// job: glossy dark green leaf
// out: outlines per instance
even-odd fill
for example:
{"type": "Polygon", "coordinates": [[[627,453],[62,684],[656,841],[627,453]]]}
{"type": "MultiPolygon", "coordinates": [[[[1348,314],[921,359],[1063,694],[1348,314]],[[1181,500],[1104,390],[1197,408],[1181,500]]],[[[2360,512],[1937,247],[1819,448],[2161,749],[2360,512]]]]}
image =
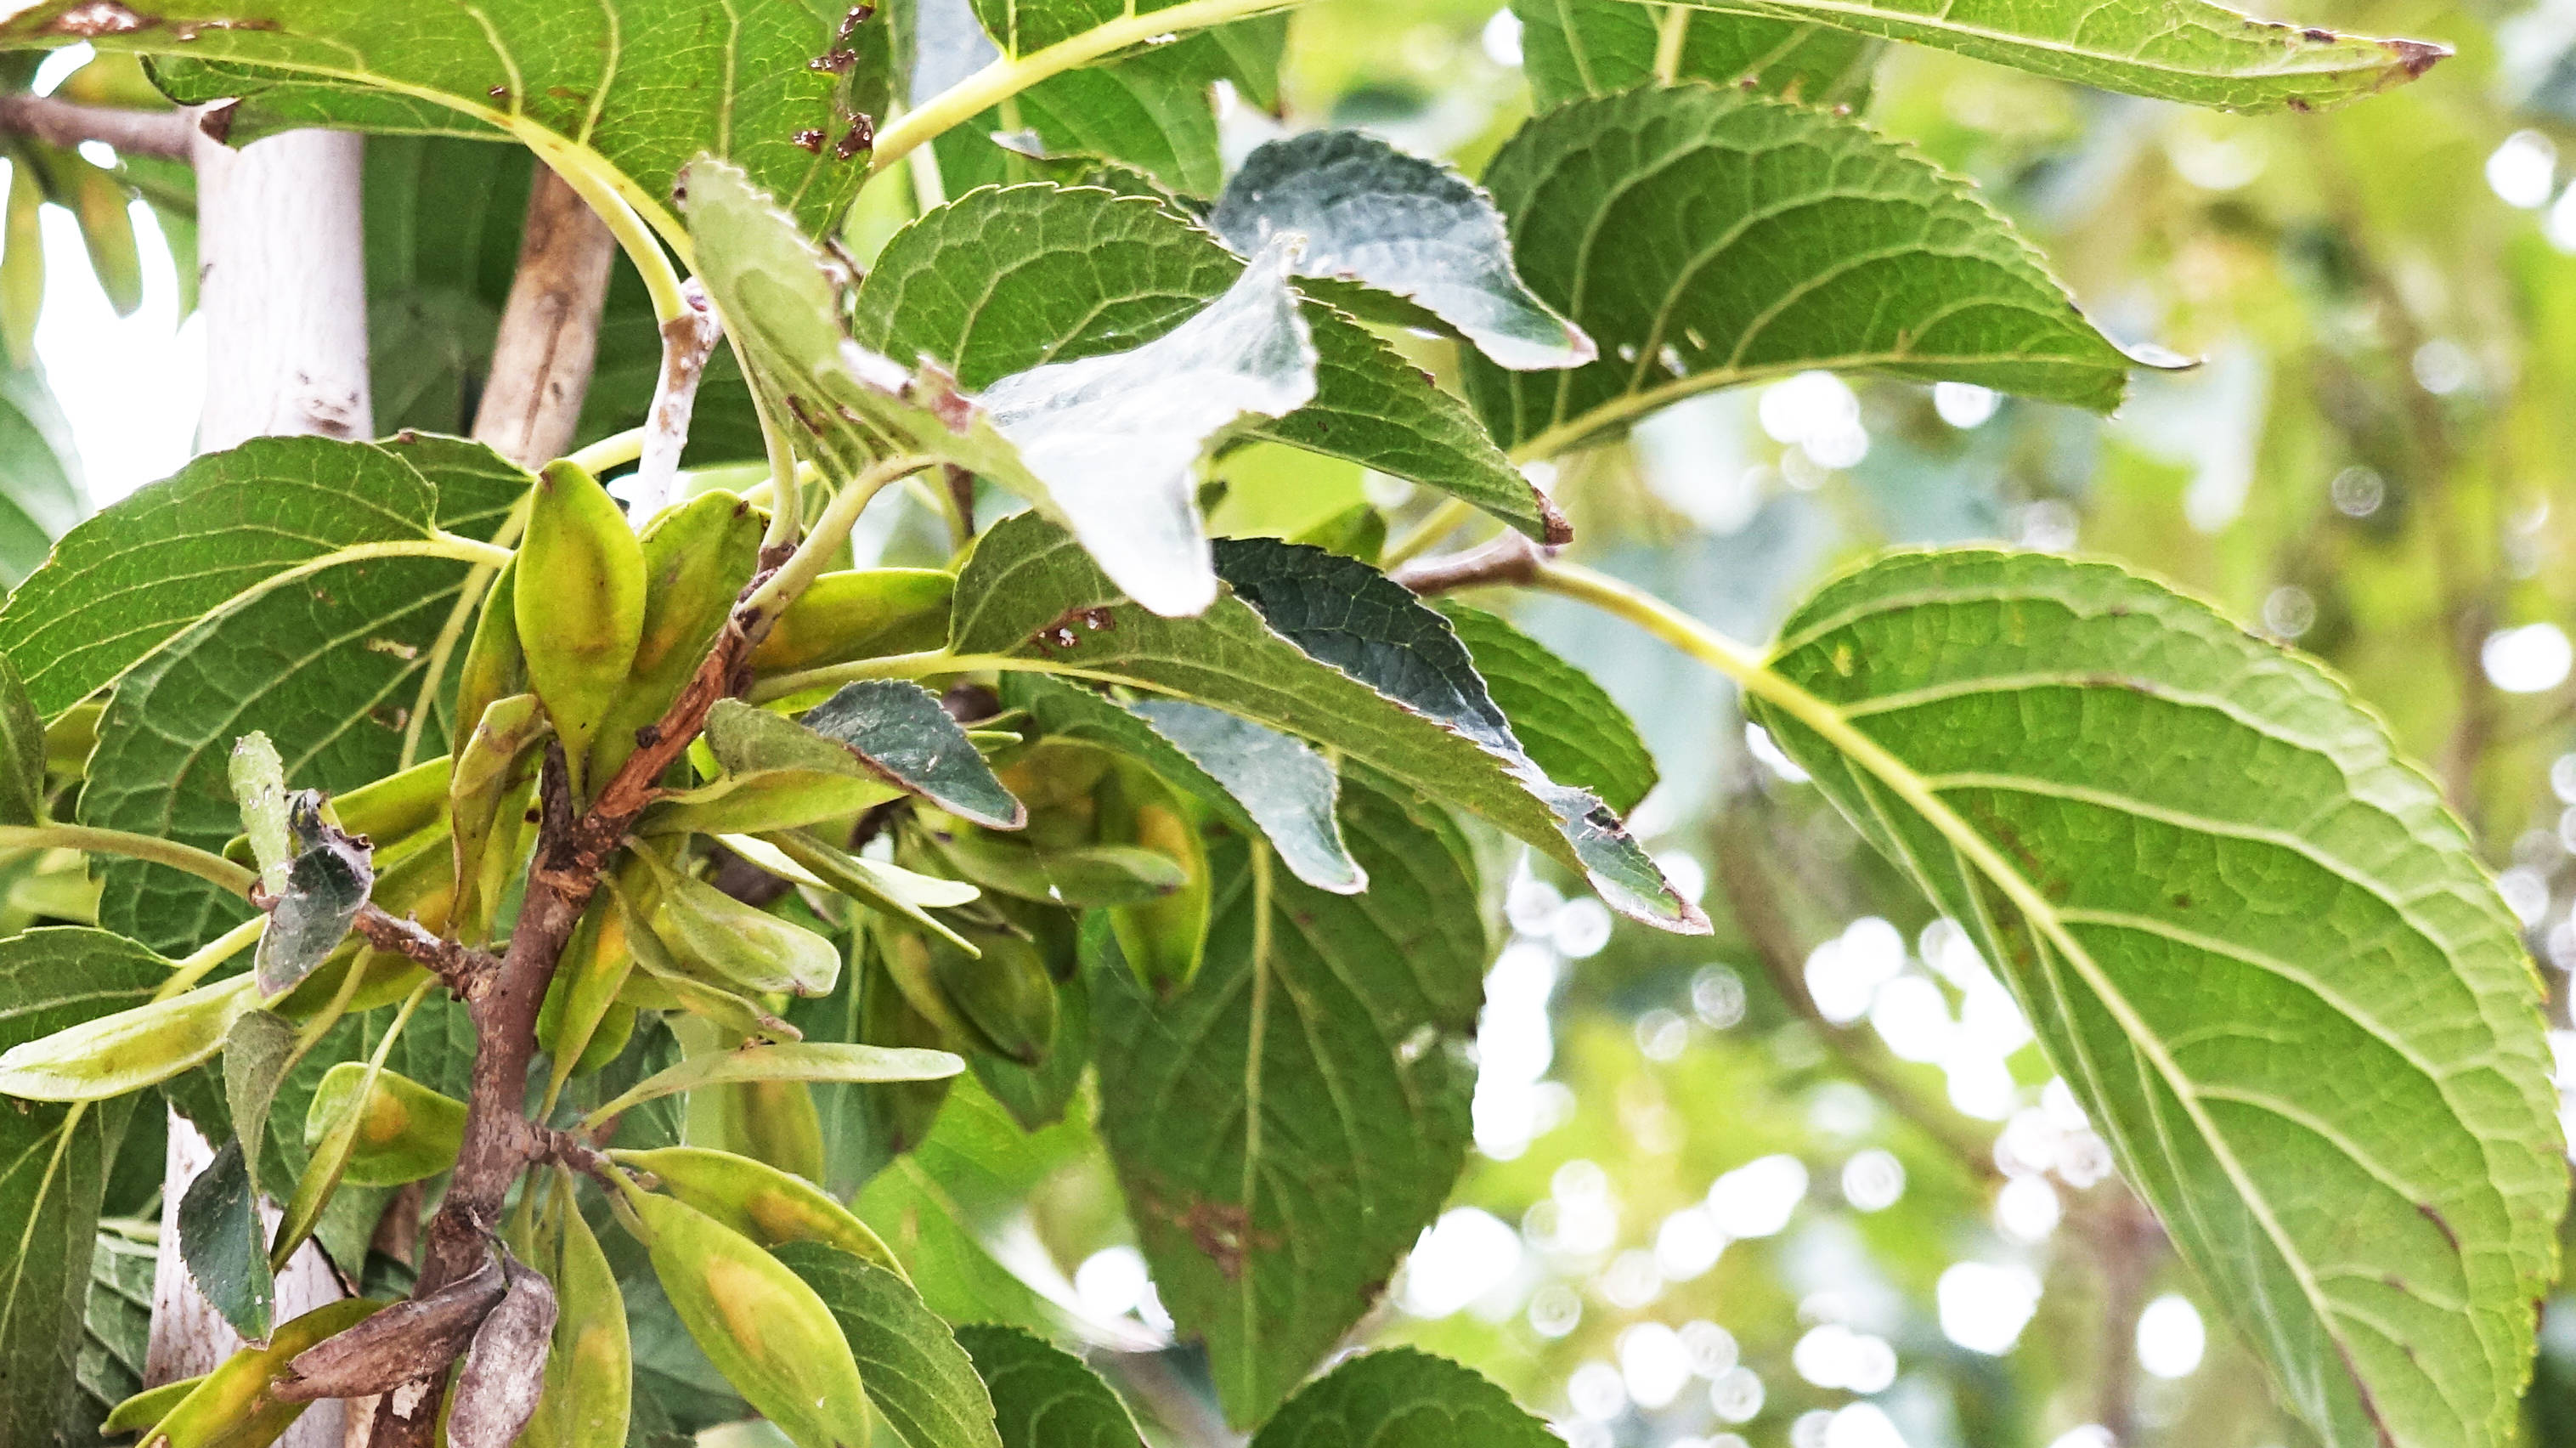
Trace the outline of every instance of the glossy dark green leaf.
{"type": "Polygon", "coordinates": [[[1122,704],[1076,686],[1031,673],[1006,676],[1002,694],[1009,705],[1028,710],[1050,734],[1092,740],[1133,756],[1219,812],[1237,829],[1266,837],[1290,872],[1314,887],[1348,895],[1366,887],[1366,877],[1341,840],[1335,808],[1340,784],[1329,762],[1300,739],[1223,711],[1177,699],[1145,698],[1122,704]]]}
{"type": "Polygon", "coordinates": [[[1963,381],[2107,412],[2119,403],[2130,367],[2182,363],[2158,351],[2125,352],[2090,324],[2015,229],[1965,185],[1852,119],[1742,91],[1693,84],[1573,102],[1530,122],[1501,150],[1483,178],[1510,220],[1515,261],[1528,285],[1592,335],[1601,359],[1573,372],[1525,375],[1466,358],[1467,388],[1499,441],[1524,456],[1548,456],[1623,428],[1684,396],[1818,368],[1867,370],[1915,379],[1963,381]]]}
{"type": "Polygon", "coordinates": [[[1259,539],[1219,540],[1218,564],[1235,591],[1196,620],[1163,620],[1122,604],[1122,596],[1059,530],[1025,515],[996,525],[981,539],[960,583],[952,637],[959,652],[1049,657],[1090,676],[1206,704],[1313,739],[1434,798],[1465,808],[1587,874],[1612,907],[1663,928],[1702,933],[1706,919],[1671,891],[1647,857],[1595,798],[1549,781],[1523,754],[1445,619],[1400,586],[1359,562],[1318,549],[1259,539]],[[1087,610],[1102,611],[1102,628],[1064,629],[1053,621],[1087,610]]]}
{"type": "Polygon", "coordinates": [[[1003,1448],[1141,1448],[1143,1438],[1126,1406],[1101,1378],[1081,1360],[1019,1328],[995,1324],[971,1324],[956,1328],[955,1337],[971,1356],[992,1397],[1003,1448]]]}
{"type": "Polygon", "coordinates": [[[193,1282],[219,1314],[245,1339],[257,1341],[268,1337],[275,1307],[275,1285],[269,1264],[266,1235],[258,1208],[258,1194],[240,1140],[225,1142],[205,1170],[192,1182],[176,1213],[181,1255],[193,1282]]]}
{"type": "Polygon", "coordinates": [[[1265,901],[1238,841],[1215,849],[1219,897],[1203,966],[1186,990],[1157,1001],[1107,949],[1090,972],[1098,1030],[1101,1128],[1162,1300],[1182,1333],[1204,1340],[1225,1415],[1237,1424],[1261,1421],[1365,1312],[1403,1254],[1437,1213],[1465,1159],[1474,1068],[1465,1055],[1481,1003],[1486,947],[1472,868],[1443,835],[1382,794],[1352,788],[1342,798],[1343,827],[1372,884],[1361,896],[1327,895],[1276,871],[1265,901]]]}
{"type": "Polygon", "coordinates": [[[2216,1304],[2272,1367],[2286,1405],[2331,1445],[2510,1442],[2533,1339],[2533,1306],[2554,1269],[2568,1173],[2536,983],[2517,925],[2432,783],[2396,757],[2385,727],[2322,670],[2195,602],[2112,566],[1971,549],[1891,556],[1827,586],[1792,614],[1771,657],[1778,683],[1754,714],[1868,838],[1968,930],[2020,999],[2046,1051],[2216,1304]]]}
{"type": "Polygon", "coordinates": [[[285,1183],[264,1183],[261,1175],[262,1149],[272,1104],[291,1061],[298,1032],[294,1026],[271,1011],[253,1010],[237,1018],[226,1033],[222,1063],[227,1110],[237,1129],[247,1179],[254,1197],[263,1191],[284,1191],[285,1183]]]}
{"type": "Polygon", "coordinates": [[[1704,80],[1729,85],[1750,77],[1759,89],[1817,105],[1849,104],[1857,108],[1866,101],[1882,43],[1823,23],[1700,10],[1675,11],[1622,0],[1511,0],[1510,9],[1522,22],[1523,68],[1537,108],[1543,111],[1573,99],[1604,96],[1652,84],[1659,79],[1658,61],[1675,26],[1679,26],[1679,46],[1671,51],[1666,81],[1704,80]]]}
{"type": "Polygon", "coordinates": [[[383,447],[315,438],[265,438],[196,459],[168,480],[141,489],[68,532],[49,561],[0,607],[0,645],[20,670],[38,713],[58,714],[214,609],[288,570],[353,546],[424,539],[433,527],[438,494],[419,472],[383,447]]]}
{"type": "Polygon", "coordinates": [[[1003,785],[938,698],[916,684],[898,680],[873,680],[848,684],[798,717],[800,725],[845,747],[871,768],[951,813],[993,828],[1016,829],[1026,821],[1026,810],[1003,785]]]}
{"type": "MultiPolygon", "coordinates": [[[[861,343],[896,357],[938,357],[971,390],[1041,363],[1118,352],[1170,332],[1236,283],[1244,264],[1204,231],[1152,200],[1036,183],[974,192],[924,216],[890,242],[860,291],[852,330],[861,343]],[[963,274],[981,279],[971,290],[953,284],[963,274]]],[[[1356,462],[1460,496],[1533,536],[1562,541],[1563,524],[1460,406],[1387,346],[1339,313],[1311,302],[1302,308],[1317,355],[1314,401],[1283,419],[1246,423],[1250,434],[1356,462]]]]}
{"type": "Polygon", "coordinates": [[[855,1255],[819,1242],[792,1242],[773,1248],[773,1255],[813,1287],[840,1324],[860,1371],[871,1404],[907,1448],[1000,1448],[992,1402],[972,1362],[943,1323],[900,1276],[855,1255]]]}
{"type": "Polygon", "coordinates": [[[809,231],[826,230],[866,176],[865,164],[799,142],[802,130],[840,135],[850,119],[839,101],[842,78],[807,63],[833,49],[846,6],[800,1],[733,10],[706,0],[627,0],[570,8],[538,0],[465,9],[414,0],[266,0],[253,8],[199,3],[157,6],[148,24],[102,25],[84,20],[83,0],[50,0],[0,23],[0,46],[56,45],[83,38],[104,49],[164,56],[158,79],[183,102],[244,97],[232,134],[236,142],[293,125],[331,124],[370,130],[518,140],[607,182],[669,235],[670,200],[681,169],[702,153],[724,155],[788,201],[809,231]],[[711,43],[673,43],[703,34],[711,43]]]}
{"type": "Polygon", "coordinates": [[[1210,228],[1239,254],[1250,256],[1281,234],[1305,238],[1292,264],[1298,276],[1347,280],[1410,300],[1451,326],[1499,366],[1522,371],[1579,366],[1597,355],[1590,339],[1532,294],[1514,272],[1503,218],[1489,195],[1446,164],[1400,151],[1377,137],[1355,131],[1321,130],[1263,144],[1251,153],[1206,218],[1210,228]]]}
{"type": "MultiPolygon", "coordinates": [[[[77,1405],[85,1301],[90,1297],[95,1235],[104,1183],[134,1103],[121,1101],[79,1106],[10,1102],[0,1105],[0,1218],[12,1226],[0,1243],[0,1441],[56,1448],[88,1448],[69,1428],[87,1416],[77,1405]]],[[[0,940],[0,1048],[14,1047],[91,1019],[143,1004],[168,976],[169,963],[120,936],[87,928],[48,928],[0,940]]]]}
{"type": "Polygon", "coordinates": [[[1530,757],[1554,779],[1589,790],[1622,816],[1636,807],[1657,782],[1657,768],[1632,720],[1586,673],[1495,614],[1445,600],[1438,606],[1471,654],[1475,669],[1530,757]]]}

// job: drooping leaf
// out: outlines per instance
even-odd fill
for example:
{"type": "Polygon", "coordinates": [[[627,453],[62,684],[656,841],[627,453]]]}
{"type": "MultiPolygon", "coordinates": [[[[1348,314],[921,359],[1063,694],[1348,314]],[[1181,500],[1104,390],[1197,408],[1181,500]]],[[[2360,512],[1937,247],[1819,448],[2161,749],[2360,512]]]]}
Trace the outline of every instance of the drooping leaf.
{"type": "Polygon", "coordinates": [[[1125,1404],[1094,1371],[1076,1357],[1023,1330],[999,1324],[981,1323],[961,1326],[954,1332],[990,1391],[1003,1448],[1141,1448],[1143,1438],[1125,1404]]]}
{"type": "Polygon", "coordinates": [[[1553,778],[1594,792],[1612,809],[1624,815],[1644,799],[1658,778],[1656,766],[1633,722],[1590,676],[1495,614],[1446,600],[1439,606],[1472,656],[1475,669],[1529,755],[1553,778]]]}
{"type": "Polygon", "coordinates": [[[2157,351],[2125,352],[2090,325],[2018,233],[1962,184],[1851,119],[1741,91],[1693,84],[1570,103],[1527,124],[1499,153],[1483,179],[1511,220],[1514,259],[1528,285],[1587,331],[1602,350],[1598,362],[1559,374],[1510,373],[1472,356],[1464,360],[1467,388],[1499,441],[1524,456],[1544,456],[1621,429],[1665,405],[1697,393],[1817,368],[1865,370],[1924,380],[1956,380],[2107,411],[2120,401],[2129,367],[2179,362],[2157,351]]]}
{"type": "Polygon", "coordinates": [[[874,769],[953,814],[996,828],[1015,829],[1025,821],[1026,810],[999,781],[961,727],[934,696],[917,685],[897,680],[861,681],[844,687],[800,716],[800,725],[846,747],[874,769]]]}
{"type": "Polygon", "coordinates": [[[2535,982],[2514,921],[2431,784],[2395,757],[2385,729],[2324,672],[2193,602],[2118,569],[2041,555],[1968,551],[1891,557],[1825,587],[1786,622],[1771,666],[1784,683],[1754,714],[1869,838],[1966,927],[2015,989],[2050,1056],[2215,1302],[2271,1365],[2287,1404],[2331,1445],[2509,1442],[2568,1183],[2535,982]]]}
{"type": "Polygon", "coordinates": [[[352,546],[425,539],[432,528],[438,496],[419,472],[382,447],[316,438],[264,438],[196,459],[171,478],[139,490],[68,532],[50,560],[0,606],[0,647],[20,670],[38,713],[50,716],[78,701],[209,612],[286,571],[352,546]]]}
{"type": "Polygon", "coordinates": [[[1280,418],[1314,397],[1316,356],[1298,298],[1285,279],[1290,249],[1282,243],[1254,258],[1224,293],[1169,331],[1131,350],[1047,362],[996,380],[980,398],[998,429],[1048,490],[1033,500],[1070,530],[1139,604],[1166,616],[1197,614],[1216,596],[1216,581],[1197,507],[1194,465],[1212,437],[1244,417],[1280,418]]]}
{"type": "MultiPolygon", "coordinates": [[[[389,557],[335,563],[193,624],[123,679],[103,716],[81,803],[82,822],[161,836],[219,851],[240,826],[226,763],[234,740],[255,729],[287,745],[286,774],[302,787],[344,791],[396,772],[437,636],[448,620],[469,565],[445,558],[389,557]]],[[[179,954],[247,915],[248,906],[211,885],[162,866],[118,859],[94,866],[103,880],[101,922],[179,954]]],[[[437,478],[439,526],[470,537],[487,534],[519,499],[527,478],[478,445],[425,438],[376,450],[404,459],[415,479],[437,478]]],[[[423,756],[448,750],[446,705],[432,700],[433,715],[419,729],[423,756]]]]}
{"type": "Polygon", "coordinates": [[[1002,696],[1010,706],[1029,710],[1049,733],[1094,740],[1136,757],[1220,813],[1239,830],[1264,836],[1293,875],[1319,889],[1350,895],[1366,887],[1366,877],[1342,841],[1335,809],[1339,785],[1331,764],[1301,740],[1230,713],[1177,699],[1147,698],[1122,705],[1082,689],[1033,673],[1006,676],[1002,696]]]}
{"type": "Polygon", "coordinates": [[[1410,300],[1449,325],[1498,365],[1519,371],[1579,366],[1597,355],[1590,339],[1532,294],[1514,272],[1503,217],[1485,192],[1443,163],[1407,153],[1358,131],[1322,130],[1264,144],[1251,153],[1208,215],[1208,226],[1239,254],[1251,256],[1279,236],[1294,234],[1305,239],[1292,264],[1298,276],[1345,280],[1410,300]]]}
{"type": "Polygon", "coordinates": [[[1658,78],[1657,62],[1670,27],[1682,26],[1678,50],[1671,57],[1670,79],[1735,84],[1748,77],[1762,90],[1817,105],[1860,104],[1867,99],[1880,43],[1816,20],[1777,19],[1701,10],[1679,12],[1621,0],[1511,0],[1510,10],[1522,21],[1523,67],[1537,110],[1546,111],[1575,98],[1605,96],[1651,84],[1658,78]]]}
{"type": "Polygon", "coordinates": [[[198,3],[154,6],[148,18],[122,6],[51,0],[0,23],[0,47],[51,46],[86,39],[101,49],[162,56],[157,76],[176,98],[193,102],[242,97],[230,135],[237,142],[290,126],[324,124],[402,133],[519,139],[556,162],[608,181],[667,236],[680,237],[669,208],[680,170],[702,153],[727,157],[786,200],[810,231],[827,230],[865,177],[865,163],[798,140],[809,129],[839,137],[851,120],[839,99],[842,77],[807,63],[838,47],[837,30],[848,6],[803,1],[738,10],[700,0],[627,0],[570,8],[540,1],[463,9],[417,0],[264,0],[252,6],[198,3]]]}
{"type": "Polygon", "coordinates": [[[40,371],[0,364],[0,584],[14,588],[41,565],[56,538],[74,526],[88,510],[72,433],[40,371]]]}
{"type": "Polygon", "coordinates": [[[1465,808],[1587,874],[1611,906],[1662,928],[1703,933],[1706,919],[1672,892],[1645,854],[1591,795],[1549,781],[1521,750],[1446,620],[1402,587],[1354,559],[1267,539],[1220,539],[1216,558],[1233,592],[1195,620],[1165,620],[1132,608],[1061,530],[1025,514],[988,529],[961,578],[951,639],[959,653],[1043,656],[1081,674],[1210,705],[1314,740],[1436,799],[1465,808]],[[1106,627],[1062,628],[1055,621],[1088,610],[1105,615],[1106,627]]]}
{"type": "Polygon", "coordinates": [[[2206,0],[2132,0],[2115,8],[2018,5],[2009,0],[1931,5],[1893,0],[1854,4],[1833,0],[1685,0],[1695,8],[1791,22],[1821,22],[1882,39],[1913,41],[2061,80],[2173,101],[2238,111],[2314,110],[2329,107],[2414,79],[2451,51],[2427,42],[2347,36],[2312,27],[2256,20],[2206,0]]]}
{"type": "Polygon", "coordinates": [[[1411,1348],[1372,1351],[1349,1359],[1297,1392],[1253,1437],[1254,1448],[1548,1448],[1561,1441],[1543,1421],[1519,1407],[1503,1389],[1466,1365],[1411,1348]]]}
{"type": "Polygon", "coordinates": [[[1002,1448],[993,1422],[994,1407],[973,1363],[942,1322],[900,1276],[853,1254],[819,1242],[793,1242],[774,1248],[773,1255],[813,1287],[842,1326],[874,1409],[908,1448],[1002,1448]]]}
{"type": "Polygon", "coordinates": [[[268,1338],[275,1306],[275,1282],[269,1265],[266,1236],[258,1208],[259,1194],[239,1139],[224,1143],[205,1170],[192,1182],[176,1213],[181,1255],[196,1286],[218,1313],[246,1340],[257,1341],[268,1338]]]}
{"type": "MultiPolygon", "coordinates": [[[[852,325],[858,341],[894,357],[937,357],[971,390],[1043,363],[1119,351],[1167,333],[1233,286],[1244,265],[1209,235],[1153,201],[1090,188],[1025,185],[976,191],[924,216],[890,242],[861,289],[852,325]]],[[[1564,524],[1457,403],[1372,335],[1331,309],[1310,303],[1303,308],[1317,356],[1314,400],[1281,420],[1246,424],[1250,434],[1345,459],[1464,498],[1533,537],[1563,542],[1564,524]]]]}
{"type": "MultiPolygon", "coordinates": [[[[132,1107],[128,1101],[72,1106],[11,1102],[0,1108],[0,1268],[0,1440],[59,1448],[95,1443],[76,1426],[86,1416],[77,1406],[85,1302],[90,1298],[95,1233],[105,1181],[132,1107]]],[[[167,977],[168,963],[113,933],[83,928],[48,928],[0,940],[0,1046],[14,1047],[102,1015],[144,1003],[167,977]]]]}
{"type": "Polygon", "coordinates": [[[1217,847],[1220,892],[1203,967],[1189,988],[1157,1002],[1110,952],[1090,970],[1099,1035],[1100,1126],[1163,1301],[1181,1332],[1205,1340],[1220,1402],[1233,1422],[1259,1422],[1352,1325],[1445,1198],[1464,1160],[1474,1072],[1464,1053],[1481,1002],[1485,947],[1472,870],[1441,835],[1384,795],[1353,788],[1342,798],[1343,827],[1373,883],[1361,896],[1332,896],[1275,873],[1266,900],[1238,842],[1217,847]]]}

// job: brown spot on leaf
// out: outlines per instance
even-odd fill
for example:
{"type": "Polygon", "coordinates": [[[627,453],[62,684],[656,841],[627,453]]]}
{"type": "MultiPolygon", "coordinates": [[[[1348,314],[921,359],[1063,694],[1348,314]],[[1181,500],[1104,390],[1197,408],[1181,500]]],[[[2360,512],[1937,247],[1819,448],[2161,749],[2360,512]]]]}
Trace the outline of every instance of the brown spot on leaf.
{"type": "Polygon", "coordinates": [[[835,49],[809,60],[808,68],[814,71],[835,74],[847,74],[855,65],[859,57],[853,49],[835,49]]]}
{"type": "Polygon", "coordinates": [[[2420,76],[2438,62],[2453,54],[2449,47],[2415,40],[2397,39],[2386,43],[2396,55],[2400,66],[2410,79],[2420,76]]]}
{"type": "Polygon", "coordinates": [[[1248,1210],[1237,1203],[1200,1201],[1172,1217],[1176,1224],[1189,1233],[1200,1253],[1208,1258],[1228,1281],[1239,1280],[1249,1253],[1278,1246],[1275,1235],[1256,1232],[1251,1225],[1248,1210]]]}
{"type": "Polygon", "coordinates": [[[872,151],[875,137],[872,119],[865,115],[857,115],[834,147],[835,159],[847,162],[863,152],[872,151]]]}
{"type": "Polygon", "coordinates": [[[876,12],[876,6],[872,4],[855,5],[848,10],[839,25],[836,38],[844,43],[850,40],[859,26],[871,18],[876,12]]]}
{"type": "Polygon", "coordinates": [[[2420,1202],[2415,1205],[2419,1212],[2437,1227],[2455,1252],[2461,1250],[2462,1244],[2456,1233],[2442,1213],[2433,1204],[2420,1202]]]}
{"type": "Polygon", "coordinates": [[[823,130],[810,128],[795,131],[790,138],[795,144],[811,153],[819,154],[827,135],[823,130]]]}

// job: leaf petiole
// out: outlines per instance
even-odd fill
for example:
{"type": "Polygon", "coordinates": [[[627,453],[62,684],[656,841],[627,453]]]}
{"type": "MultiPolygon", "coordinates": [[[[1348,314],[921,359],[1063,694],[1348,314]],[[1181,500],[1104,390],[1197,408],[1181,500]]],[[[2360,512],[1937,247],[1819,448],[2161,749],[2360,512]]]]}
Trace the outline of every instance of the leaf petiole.
{"type": "Polygon", "coordinates": [[[0,848],[58,848],[121,855],[170,866],[246,898],[258,875],[247,868],[208,851],[174,841],[118,830],[66,824],[52,824],[36,826],[0,826],[0,848]]]}

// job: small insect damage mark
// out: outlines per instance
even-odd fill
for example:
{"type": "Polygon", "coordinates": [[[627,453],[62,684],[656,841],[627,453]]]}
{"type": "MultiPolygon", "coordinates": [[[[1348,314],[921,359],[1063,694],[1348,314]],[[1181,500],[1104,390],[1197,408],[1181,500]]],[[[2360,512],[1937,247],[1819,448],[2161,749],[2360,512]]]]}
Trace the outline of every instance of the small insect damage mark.
{"type": "Polygon", "coordinates": [[[820,154],[827,136],[823,130],[809,128],[795,131],[791,137],[792,142],[809,153],[820,154]]]}
{"type": "Polygon", "coordinates": [[[1280,1244],[1277,1234],[1258,1231],[1252,1226],[1248,1208],[1236,1203],[1201,1201],[1176,1214],[1170,1214],[1171,1220],[1190,1235],[1196,1247],[1228,1281],[1239,1280],[1251,1252],[1277,1249],[1280,1244]]]}
{"type": "Polygon", "coordinates": [[[407,661],[416,659],[421,651],[417,646],[395,639],[380,637],[366,639],[364,646],[368,651],[382,653],[407,661]]]}
{"type": "Polygon", "coordinates": [[[872,152],[875,138],[872,118],[863,114],[853,117],[850,124],[833,148],[834,159],[847,162],[864,152],[872,152]]]}
{"type": "Polygon", "coordinates": [[[2449,47],[2427,42],[2405,39],[2396,39],[2385,42],[2409,80],[2419,77],[2437,63],[2453,54],[2449,47]]]}
{"type": "Polygon", "coordinates": [[[819,437],[826,433],[823,424],[813,415],[804,399],[791,393],[785,395],[785,402],[797,421],[811,433],[819,437]]]}
{"type": "Polygon", "coordinates": [[[840,47],[808,60],[808,70],[838,75],[847,74],[854,68],[859,58],[856,51],[840,47]]]}
{"type": "Polygon", "coordinates": [[[2415,1209],[2438,1229],[2455,1252],[2462,1250],[2462,1242],[2439,1208],[2429,1203],[2418,1202],[2415,1209]]]}
{"type": "Polygon", "coordinates": [[[88,0],[61,13],[44,27],[49,32],[87,39],[132,33],[162,23],[158,17],[147,17],[114,0],[88,0]]]}
{"type": "Polygon", "coordinates": [[[2302,30],[2302,37],[2312,42],[2331,43],[2339,38],[2334,32],[2320,28],[2309,27],[2302,30]]]}
{"type": "Polygon", "coordinates": [[[218,144],[227,144],[239,105],[239,100],[227,100],[204,108],[199,112],[197,122],[199,131],[218,144]]]}
{"type": "Polygon", "coordinates": [[[407,728],[411,712],[408,707],[387,705],[378,707],[370,711],[368,716],[376,723],[392,732],[401,732],[407,728]]]}
{"type": "Polygon", "coordinates": [[[855,5],[847,11],[839,24],[836,34],[837,41],[845,45],[853,38],[859,26],[871,19],[878,8],[872,4],[855,5]]]}

